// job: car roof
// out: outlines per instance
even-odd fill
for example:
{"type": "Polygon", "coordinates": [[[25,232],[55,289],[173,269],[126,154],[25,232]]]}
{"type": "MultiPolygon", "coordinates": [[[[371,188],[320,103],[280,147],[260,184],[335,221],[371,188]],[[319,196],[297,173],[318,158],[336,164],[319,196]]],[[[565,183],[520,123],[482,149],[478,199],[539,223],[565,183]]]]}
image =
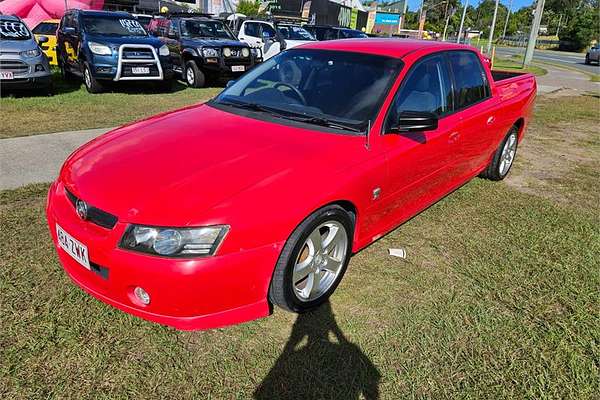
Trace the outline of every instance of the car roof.
{"type": "Polygon", "coordinates": [[[303,45],[298,48],[307,49],[317,49],[356,52],[400,58],[416,51],[432,49],[437,51],[463,49],[474,50],[471,46],[453,43],[432,41],[397,38],[360,38],[358,39],[348,39],[324,41],[313,42],[303,45]]]}
{"type": "Polygon", "coordinates": [[[0,14],[0,20],[11,21],[21,21],[21,19],[15,16],[11,15],[4,15],[0,14]]]}
{"type": "Polygon", "coordinates": [[[131,18],[132,16],[130,13],[122,11],[112,11],[90,10],[73,10],[84,16],[97,16],[101,17],[116,16],[126,17],[131,18]]]}

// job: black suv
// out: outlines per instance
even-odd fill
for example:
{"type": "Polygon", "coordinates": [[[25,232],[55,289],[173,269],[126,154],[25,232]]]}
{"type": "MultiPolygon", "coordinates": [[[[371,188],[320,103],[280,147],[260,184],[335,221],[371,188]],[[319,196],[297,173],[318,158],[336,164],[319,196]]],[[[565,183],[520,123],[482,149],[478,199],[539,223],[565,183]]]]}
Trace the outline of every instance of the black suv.
{"type": "Polygon", "coordinates": [[[188,85],[196,88],[205,86],[208,80],[216,80],[225,78],[234,79],[241,75],[258,63],[262,61],[260,54],[256,49],[251,49],[248,44],[238,41],[230,30],[222,21],[213,19],[205,15],[175,14],[156,17],[150,24],[149,28],[150,32],[161,39],[169,48],[174,71],[179,72],[188,85]]]}
{"type": "Polygon", "coordinates": [[[340,27],[329,26],[311,25],[304,25],[303,28],[309,32],[320,41],[329,40],[343,39],[354,38],[368,38],[368,35],[358,30],[348,28],[340,27]]]}

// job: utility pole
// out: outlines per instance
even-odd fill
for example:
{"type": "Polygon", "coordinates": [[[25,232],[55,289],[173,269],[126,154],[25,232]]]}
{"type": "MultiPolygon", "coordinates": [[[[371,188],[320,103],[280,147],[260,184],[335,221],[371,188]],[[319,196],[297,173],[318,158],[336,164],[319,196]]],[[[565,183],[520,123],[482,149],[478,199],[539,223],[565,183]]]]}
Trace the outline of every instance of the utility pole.
{"type": "Polygon", "coordinates": [[[560,27],[563,15],[564,14],[560,14],[557,28],[556,33],[557,38],[560,30],[560,27]]]}
{"type": "Polygon", "coordinates": [[[487,49],[487,54],[491,54],[492,43],[494,35],[494,32],[499,4],[499,0],[496,0],[495,5],[494,13],[490,31],[487,49]]]}
{"type": "Polygon", "coordinates": [[[535,12],[533,20],[525,54],[523,62],[524,67],[528,66],[531,62],[533,57],[539,29],[542,17],[545,1],[546,0],[537,0],[535,12]]]}
{"type": "Polygon", "coordinates": [[[463,29],[466,12],[468,5],[468,0],[465,0],[465,2],[462,15],[461,20],[459,31],[457,37],[457,43],[460,43],[460,40],[463,29]]]}
{"type": "Polygon", "coordinates": [[[509,21],[510,13],[511,15],[512,5],[512,0],[510,0],[508,10],[506,19],[504,27],[502,36],[503,38],[506,37],[507,26],[509,21]]]}

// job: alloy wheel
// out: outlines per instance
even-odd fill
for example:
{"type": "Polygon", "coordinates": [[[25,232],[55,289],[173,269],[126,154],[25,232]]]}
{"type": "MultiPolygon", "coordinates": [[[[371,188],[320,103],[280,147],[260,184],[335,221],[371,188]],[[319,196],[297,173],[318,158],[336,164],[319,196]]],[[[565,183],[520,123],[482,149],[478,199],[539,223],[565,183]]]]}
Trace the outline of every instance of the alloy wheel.
{"type": "Polygon", "coordinates": [[[517,141],[516,134],[512,132],[507,139],[504,145],[501,156],[501,160],[499,166],[499,172],[502,177],[507,174],[514,160],[515,155],[516,151],[517,141]]]}
{"type": "Polygon", "coordinates": [[[195,76],[194,72],[192,68],[187,68],[186,73],[186,78],[188,85],[193,86],[195,81],[195,76]]]}
{"type": "Polygon", "coordinates": [[[304,243],[294,265],[292,276],[294,293],[299,300],[303,302],[313,301],[328,291],[336,281],[342,269],[346,255],[348,244],[348,235],[346,230],[340,222],[331,220],[323,223],[313,230],[304,243]]]}

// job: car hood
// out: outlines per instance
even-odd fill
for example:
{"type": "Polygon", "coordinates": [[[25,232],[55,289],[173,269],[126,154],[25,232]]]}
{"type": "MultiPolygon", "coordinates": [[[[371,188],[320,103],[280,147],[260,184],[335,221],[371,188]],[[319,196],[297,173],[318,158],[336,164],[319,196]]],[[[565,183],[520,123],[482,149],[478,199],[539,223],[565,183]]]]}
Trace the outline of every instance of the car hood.
{"type": "Polygon", "coordinates": [[[160,39],[150,36],[145,37],[143,36],[133,36],[93,35],[86,35],[86,40],[91,41],[112,46],[117,47],[123,44],[140,44],[151,45],[156,48],[160,48],[163,44],[160,39]]]}
{"type": "Polygon", "coordinates": [[[236,195],[253,190],[264,193],[266,187],[280,193],[290,188],[290,182],[296,182],[306,176],[332,176],[335,172],[359,161],[364,142],[363,137],[317,131],[259,120],[223,111],[208,105],[200,105],[157,116],[150,119],[117,129],[90,142],[71,155],[61,170],[61,179],[72,192],[94,206],[118,216],[121,221],[147,224],[184,226],[204,222],[198,220],[202,213],[218,205],[221,210],[236,195]]]}
{"type": "Polygon", "coordinates": [[[0,53],[17,53],[19,52],[37,48],[38,46],[34,39],[33,38],[25,40],[0,40],[0,53]]]}
{"type": "Polygon", "coordinates": [[[199,38],[195,39],[183,39],[181,43],[185,46],[196,47],[204,47],[202,46],[211,47],[215,47],[219,48],[229,46],[233,47],[237,47],[241,46],[248,47],[248,45],[239,41],[235,40],[225,39],[204,39],[199,38]]]}

